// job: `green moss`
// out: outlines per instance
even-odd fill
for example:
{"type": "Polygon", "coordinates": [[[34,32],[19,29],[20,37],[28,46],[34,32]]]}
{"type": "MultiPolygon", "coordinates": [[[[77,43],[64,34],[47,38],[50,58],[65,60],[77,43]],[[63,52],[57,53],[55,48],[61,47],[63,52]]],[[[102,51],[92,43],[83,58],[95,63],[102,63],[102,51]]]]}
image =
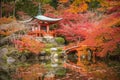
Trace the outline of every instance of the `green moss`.
{"type": "Polygon", "coordinates": [[[57,52],[61,52],[62,50],[62,48],[57,48],[57,52]]]}
{"type": "Polygon", "coordinates": [[[45,49],[45,52],[48,54],[52,53],[51,52],[50,47],[49,49],[45,49]]]}
{"type": "Polygon", "coordinates": [[[60,37],[56,37],[55,40],[58,44],[64,44],[65,42],[64,38],[60,37]]]}
{"type": "Polygon", "coordinates": [[[46,43],[46,48],[50,48],[56,46],[53,44],[48,43],[47,45],[46,43]]]}

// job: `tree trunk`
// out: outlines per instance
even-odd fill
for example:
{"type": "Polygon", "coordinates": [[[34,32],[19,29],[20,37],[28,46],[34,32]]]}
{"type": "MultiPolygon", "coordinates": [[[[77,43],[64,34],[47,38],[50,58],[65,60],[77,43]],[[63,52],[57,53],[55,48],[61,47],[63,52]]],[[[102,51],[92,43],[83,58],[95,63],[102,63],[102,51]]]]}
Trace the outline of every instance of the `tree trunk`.
{"type": "Polygon", "coordinates": [[[13,13],[13,17],[15,17],[15,14],[16,10],[15,12],[16,8],[16,0],[14,0],[14,6],[13,13]]]}
{"type": "Polygon", "coordinates": [[[0,19],[2,16],[2,0],[0,0],[0,19]]]}

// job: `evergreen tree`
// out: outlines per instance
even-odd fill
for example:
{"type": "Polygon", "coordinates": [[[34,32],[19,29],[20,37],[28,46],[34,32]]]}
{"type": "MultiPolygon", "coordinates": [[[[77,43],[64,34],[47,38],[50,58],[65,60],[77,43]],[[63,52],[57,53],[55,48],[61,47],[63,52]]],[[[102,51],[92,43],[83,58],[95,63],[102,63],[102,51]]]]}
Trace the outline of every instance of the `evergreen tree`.
{"type": "Polygon", "coordinates": [[[58,0],[52,0],[50,3],[50,5],[54,7],[56,9],[58,5],[58,0]]]}
{"type": "Polygon", "coordinates": [[[28,0],[20,0],[20,1],[16,3],[16,10],[18,11],[22,11],[26,13],[31,16],[35,16],[37,14],[38,10],[38,6],[34,5],[32,1],[28,0]]]}

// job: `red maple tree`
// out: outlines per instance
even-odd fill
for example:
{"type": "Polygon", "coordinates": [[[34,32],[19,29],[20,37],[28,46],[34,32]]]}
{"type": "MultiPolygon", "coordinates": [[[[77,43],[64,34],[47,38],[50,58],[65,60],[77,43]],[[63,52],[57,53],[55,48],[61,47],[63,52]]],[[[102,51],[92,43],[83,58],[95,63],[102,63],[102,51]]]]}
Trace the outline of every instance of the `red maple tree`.
{"type": "Polygon", "coordinates": [[[59,28],[57,30],[57,34],[60,35],[64,36],[65,37],[67,41],[72,42],[80,41],[84,40],[87,33],[87,32],[91,31],[91,30],[93,27],[93,23],[89,21],[89,14],[90,16],[89,12],[85,14],[74,14],[69,12],[65,12],[61,17],[63,17],[63,19],[59,24],[59,28]]]}
{"type": "Polygon", "coordinates": [[[94,28],[93,29],[90,33],[86,35],[86,39],[81,43],[79,44],[82,45],[87,45],[91,46],[100,47],[101,49],[101,51],[97,53],[97,55],[102,57],[106,56],[108,52],[112,52],[111,53],[117,48],[117,44],[119,44],[120,42],[120,36],[119,31],[120,33],[120,27],[116,25],[119,25],[120,17],[120,13],[117,13],[109,15],[108,16],[102,19],[98,22],[99,24],[94,26],[97,26],[94,28]]]}
{"type": "Polygon", "coordinates": [[[21,51],[25,51],[26,50],[36,54],[39,54],[41,50],[45,47],[44,43],[38,41],[28,36],[24,36],[19,40],[14,40],[13,42],[16,46],[17,49],[21,51]]]}

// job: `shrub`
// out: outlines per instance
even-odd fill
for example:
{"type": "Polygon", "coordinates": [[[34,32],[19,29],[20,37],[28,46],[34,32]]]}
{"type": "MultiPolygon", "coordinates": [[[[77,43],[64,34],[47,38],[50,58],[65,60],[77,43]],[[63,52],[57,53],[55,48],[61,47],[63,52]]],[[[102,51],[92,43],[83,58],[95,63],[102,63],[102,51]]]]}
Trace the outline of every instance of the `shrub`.
{"type": "Polygon", "coordinates": [[[64,44],[65,42],[64,38],[60,37],[56,37],[55,40],[58,44],[64,44]]]}
{"type": "Polygon", "coordinates": [[[51,50],[49,49],[45,49],[45,52],[48,54],[52,53],[51,52],[51,50]]]}
{"type": "Polygon", "coordinates": [[[42,51],[45,46],[44,43],[37,41],[33,38],[32,38],[29,36],[24,36],[20,39],[22,40],[14,40],[13,42],[17,47],[18,45],[17,49],[18,47],[18,50],[22,51],[22,52],[27,50],[28,51],[33,52],[31,53],[39,54],[40,52],[41,51],[42,51]]]}
{"type": "Polygon", "coordinates": [[[3,17],[4,18],[0,18],[0,24],[7,24],[13,21],[14,19],[10,17],[9,18],[3,17]]]}
{"type": "Polygon", "coordinates": [[[47,45],[46,43],[46,48],[51,48],[55,46],[56,45],[48,43],[47,45]]]}

